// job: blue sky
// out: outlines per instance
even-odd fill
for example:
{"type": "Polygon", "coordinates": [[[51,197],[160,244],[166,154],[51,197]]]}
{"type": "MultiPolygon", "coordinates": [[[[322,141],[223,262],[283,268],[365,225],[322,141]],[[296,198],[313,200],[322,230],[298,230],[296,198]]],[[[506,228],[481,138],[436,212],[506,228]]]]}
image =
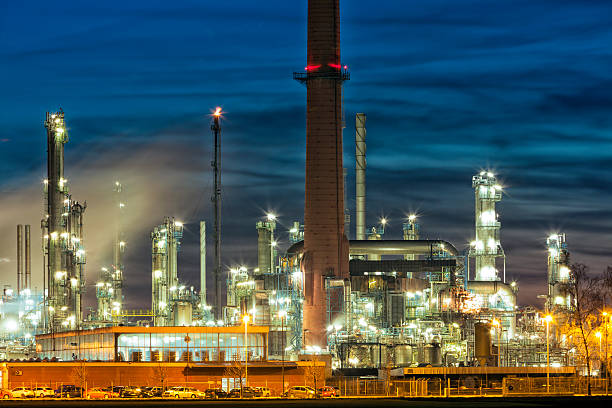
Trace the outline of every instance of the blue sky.
{"type": "MultiPolygon", "coordinates": [[[[292,72],[304,69],[306,52],[306,1],[236,1],[228,2],[177,1],[81,2],[13,2],[0,6],[0,175],[0,277],[7,283],[14,283],[14,225],[18,222],[38,225],[42,212],[41,182],[45,164],[44,112],[64,108],[71,141],[66,147],[66,173],[75,199],[88,202],[86,235],[90,284],[110,257],[110,192],[116,177],[125,184],[129,216],[126,299],[131,306],[147,305],[150,294],[149,231],[167,214],[189,223],[179,269],[183,280],[198,285],[197,222],[203,218],[210,222],[211,142],[208,113],[219,104],[226,113],[223,129],[224,203],[224,264],[255,263],[256,221],[267,209],[279,213],[285,229],[302,214],[305,131],[305,88],[291,80],[292,72]]],[[[354,208],[354,113],[368,114],[368,224],[385,214],[390,220],[387,237],[400,237],[402,216],[418,210],[424,237],[447,239],[462,249],[473,236],[473,194],[470,177],[482,168],[494,168],[508,191],[499,208],[508,277],[519,280],[521,303],[537,303],[536,294],[545,293],[545,238],[552,232],[566,232],[573,261],[586,263],[597,273],[612,262],[612,115],[612,4],[606,1],[469,0],[389,1],[341,0],[342,59],[351,69],[351,81],[345,86],[345,165],[348,169],[348,207],[354,208]]],[[[40,270],[40,258],[34,257],[33,271],[40,270]]]]}

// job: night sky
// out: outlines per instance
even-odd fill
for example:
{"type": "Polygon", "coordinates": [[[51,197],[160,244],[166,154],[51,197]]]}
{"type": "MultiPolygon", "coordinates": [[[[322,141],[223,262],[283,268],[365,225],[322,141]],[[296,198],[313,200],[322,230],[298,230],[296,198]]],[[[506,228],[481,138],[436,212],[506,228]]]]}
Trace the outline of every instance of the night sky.
{"type": "MultiPolygon", "coordinates": [[[[280,215],[279,243],[286,248],[288,227],[303,216],[306,88],[292,80],[292,72],[303,70],[306,58],[306,1],[130,1],[118,2],[4,2],[0,8],[0,275],[2,283],[15,285],[15,224],[32,224],[34,284],[42,286],[38,230],[43,212],[42,182],[46,169],[44,113],[64,108],[71,141],[66,146],[66,174],[75,200],[87,202],[85,239],[88,256],[88,304],[93,305],[99,269],[110,262],[112,237],[111,194],[115,178],[125,184],[128,218],[125,298],[130,308],[150,306],[150,230],[168,214],[188,224],[179,265],[179,278],[197,287],[199,281],[198,220],[206,218],[212,230],[210,111],[223,106],[223,261],[226,266],[243,264],[254,266],[256,259],[256,222],[268,209],[280,215]]],[[[572,261],[587,263],[596,274],[612,262],[612,5],[609,1],[473,0],[381,1],[341,0],[342,61],[349,66],[352,80],[345,85],[345,165],[348,169],[348,207],[354,209],[354,113],[367,113],[367,189],[368,225],[384,215],[389,219],[386,238],[400,238],[403,218],[413,210],[419,213],[423,238],[444,238],[463,250],[474,235],[472,175],[484,168],[495,170],[507,191],[499,208],[508,278],[519,280],[519,303],[542,305],[536,295],[546,293],[546,237],[553,232],[566,232],[572,261]]]]}

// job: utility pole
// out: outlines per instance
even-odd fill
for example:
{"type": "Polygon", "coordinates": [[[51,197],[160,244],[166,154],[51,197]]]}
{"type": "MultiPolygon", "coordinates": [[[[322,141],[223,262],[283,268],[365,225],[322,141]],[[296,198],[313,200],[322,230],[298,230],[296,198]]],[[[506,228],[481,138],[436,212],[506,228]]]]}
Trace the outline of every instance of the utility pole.
{"type": "Polygon", "coordinates": [[[220,141],[221,131],[220,124],[221,108],[218,106],[213,114],[214,121],[210,128],[214,134],[214,159],[212,163],[214,175],[214,193],[212,200],[214,203],[214,229],[215,251],[214,277],[215,299],[215,316],[217,321],[222,320],[223,316],[222,309],[220,280],[221,268],[221,253],[220,240],[221,232],[220,228],[221,222],[221,139],[220,141]]]}

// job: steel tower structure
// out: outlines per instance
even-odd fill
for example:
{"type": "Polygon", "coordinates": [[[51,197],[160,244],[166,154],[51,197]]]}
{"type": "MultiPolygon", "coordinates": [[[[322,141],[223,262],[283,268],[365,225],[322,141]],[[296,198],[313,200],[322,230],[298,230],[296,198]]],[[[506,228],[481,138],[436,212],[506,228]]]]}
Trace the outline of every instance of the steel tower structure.
{"type": "Polygon", "coordinates": [[[490,172],[483,171],[472,177],[472,186],[475,190],[475,239],[472,243],[469,254],[469,256],[475,258],[475,281],[497,281],[501,280],[497,268],[497,259],[501,257],[504,261],[504,281],[505,279],[505,255],[500,242],[500,233],[501,225],[497,218],[496,207],[496,203],[502,200],[502,188],[498,182],[494,174],[490,172]]]}
{"type": "Polygon", "coordinates": [[[339,0],[308,0],[308,36],[306,73],[294,73],[294,79],[306,84],[307,90],[307,115],[304,230],[304,256],[302,262],[305,278],[304,322],[306,346],[324,348],[327,343],[325,278],[330,277],[348,277],[348,243],[344,230],[344,196],[342,126],[342,83],[350,77],[341,64],[340,53],[340,25],[339,0]]]}
{"type": "Polygon", "coordinates": [[[221,110],[218,106],[213,114],[213,123],[211,126],[214,136],[214,159],[211,164],[213,168],[214,183],[212,200],[214,204],[214,234],[215,248],[214,257],[215,261],[213,274],[214,282],[215,304],[215,316],[217,321],[223,319],[221,280],[221,188],[221,129],[220,124],[221,110]]]}

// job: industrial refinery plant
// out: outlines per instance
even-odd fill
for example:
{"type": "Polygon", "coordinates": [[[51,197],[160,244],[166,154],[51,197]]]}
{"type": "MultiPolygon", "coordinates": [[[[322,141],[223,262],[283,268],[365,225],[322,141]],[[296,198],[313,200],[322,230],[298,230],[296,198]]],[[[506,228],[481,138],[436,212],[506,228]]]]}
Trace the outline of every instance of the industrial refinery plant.
{"type": "MultiPolygon", "coordinates": [[[[386,209],[368,209],[366,151],[367,113],[344,117],[343,88],[351,74],[340,58],[339,1],[309,0],[308,45],[305,71],[293,73],[294,87],[305,87],[307,95],[306,112],[305,195],[303,219],[282,219],[272,211],[252,220],[252,257],[257,264],[234,264],[222,256],[223,244],[232,238],[222,235],[221,137],[224,117],[220,107],[210,116],[210,129],[201,129],[213,146],[211,219],[182,220],[171,214],[148,225],[151,268],[146,273],[151,290],[151,303],[132,310],[125,305],[130,292],[123,279],[134,272],[126,261],[126,211],[139,211],[128,205],[125,190],[131,188],[120,180],[108,180],[108,193],[113,195],[109,221],[113,228],[112,255],[105,266],[88,264],[87,204],[69,185],[64,152],[68,148],[70,113],[60,110],[46,113],[47,169],[43,185],[41,229],[17,224],[17,288],[5,286],[0,305],[2,321],[0,359],[7,361],[187,364],[185,376],[195,376],[207,364],[254,363],[253,379],[259,366],[282,370],[285,391],[285,364],[323,363],[327,379],[340,376],[415,377],[411,369],[471,369],[470,375],[509,375],[558,376],[584,373],[585,362],[574,341],[562,328],[578,303],[578,293],[570,291],[573,277],[568,240],[560,231],[547,238],[541,249],[542,277],[547,276],[548,287],[541,287],[542,305],[522,307],[518,305],[519,283],[507,279],[502,224],[506,188],[494,170],[483,168],[463,183],[467,194],[474,193],[473,229],[464,231],[470,242],[444,240],[444,231],[428,231],[427,235],[443,239],[426,239],[427,217],[410,213],[400,224],[404,239],[385,239],[391,221],[381,217],[375,226],[365,222],[386,209]],[[186,284],[180,261],[186,223],[199,226],[200,286],[186,284]],[[353,193],[345,190],[346,167],[355,167],[354,214],[344,204],[353,193]],[[354,163],[343,163],[344,143],[354,134],[354,163]],[[32,268],[32,251],[42,251],[43,266],[32,268]],[[43,271],[43,288],[32,288],[32,275],[43,271]],[[213,242],[213,264],[207,265],[207,241],[213,242]],[[96,308],[86,313],[84,303],[95,303],[96,308]],[[212,271],[212,285],[207,286],[207,271],[212,271]],[[95,290],[85,290],[87,282],[94,282],[95,290]],[[477,371],[481,368],[495,368],[499,371],[477,371]],[[42,247],[30,245],[33,237],[42,247]]],[[[587,356],[589,375],[604,373],[606,363],[591,366],[587,356]]],[[[224,389],[236,387],[235,376],[222,380],[224,389]]]]}
{"type": "MultiPolygon", "coordinates": [[[[277,216],[269,212],[253,223],[253,247],[257,249],[257,266],[236,265],[223,272],[226,291],[214,291],[215,297],[227,293],[220,310],[206,302],[206,222],[200,221],[201,287],[196,289],[181,282],[178,265],[183,237],[183,223],[169,216],[151,228],[151,305],[135,312],[124,308],[124,253],[126,249],[122,220],[126,205],[123,196],[123,186],[118,180],[112,184],[115,237],[111,264],[102,268],[96,286],[97,311],[83,316],[83,304],[86,258],[86,240],[83,234],[86,207],[73,200],[64,173],[64,147],[68,140],[64,112],[47,113],[48,176],[44,181],[44,216],[41,224],[45,272],[43,292],[31,289],[31,225],[17,225],[18,289],[5,288],[1,308],[4,320],[5,358],[33,358],[38,352],[52,359],[54,351],[36,347],[35,336],[131,325],[158,327],[219,327],[244,325],[244,316],[250,316],[250,325],[268,327],[268,359],[296,360],[312,354],[327,355],[333,369],[421,366],[540,366],[545,363],[543,314],[530,307],[517,307],[518,284],[505,281],[505,256],[502,245],[498,207],[505,191],[494,173],[484,170],[471,177],[475,198],[473,239],[465,249],[443,240],[421,240],[422,225],[417,214],[410,215],[403,224],[403,240],[384,240],[386,220],[381,218],[379,225],[366,225],[366,114],[358,113],[355,118],[355,168],[356,180],[355,239],[346,240],[344,204],[329,213],[329,207],[345,195],[341,188],[334,189],[335,195],[324,192],[316,199],[307,196],[307,210],[313,211],[309,221],[323,229],[333,227],[331,234],[309,229],[309,225],[299,220],[289,222],[290,247],[281,249],[277,242],[277,216]],[[333,259],[333,268],[322,262],[319,275],[313,273],[316,258],[333,259]],[[322,245],[321,234],[328,235],[337,246],[322,245]],[[308,247],[308,233],[314,234],[314,246],[308,247]],[[328,217],[321,216],[318,206],[328,209],[328,217]]],[[[548,280],[547,310],[571,307],[571,300],[561,289],[569,277],[569,255],[564,233],[547,238],[548,280]]],[[[308,170],[307,182],[318,188],[313,173],[324,171],[326,163],[333,165],[334,180],[341,184],[343,171],[334,155],[316,162],[316,169],[308,170]]],[[[135,347],[120,358],[125,361],[156,361],[161,355],[144,347],[135,347]]],[[[570,362],[568,350],[556,344],[551,359],[556,366],[570,362]]],[[[345,72],[338,73],[304,80],[339,81],[346,79],[345,72]]],[[[206,352],[208,360],[219,361],[219,353],[212,348],[206,352]]],[[[220,132],[219,115],[214,116],[213,132],[220,132]]],[[[189,361],[199,361],[196,356],[188,355],[189,361]]],[[[188,351],[175,354],[175,361],[188,351]]]]}

